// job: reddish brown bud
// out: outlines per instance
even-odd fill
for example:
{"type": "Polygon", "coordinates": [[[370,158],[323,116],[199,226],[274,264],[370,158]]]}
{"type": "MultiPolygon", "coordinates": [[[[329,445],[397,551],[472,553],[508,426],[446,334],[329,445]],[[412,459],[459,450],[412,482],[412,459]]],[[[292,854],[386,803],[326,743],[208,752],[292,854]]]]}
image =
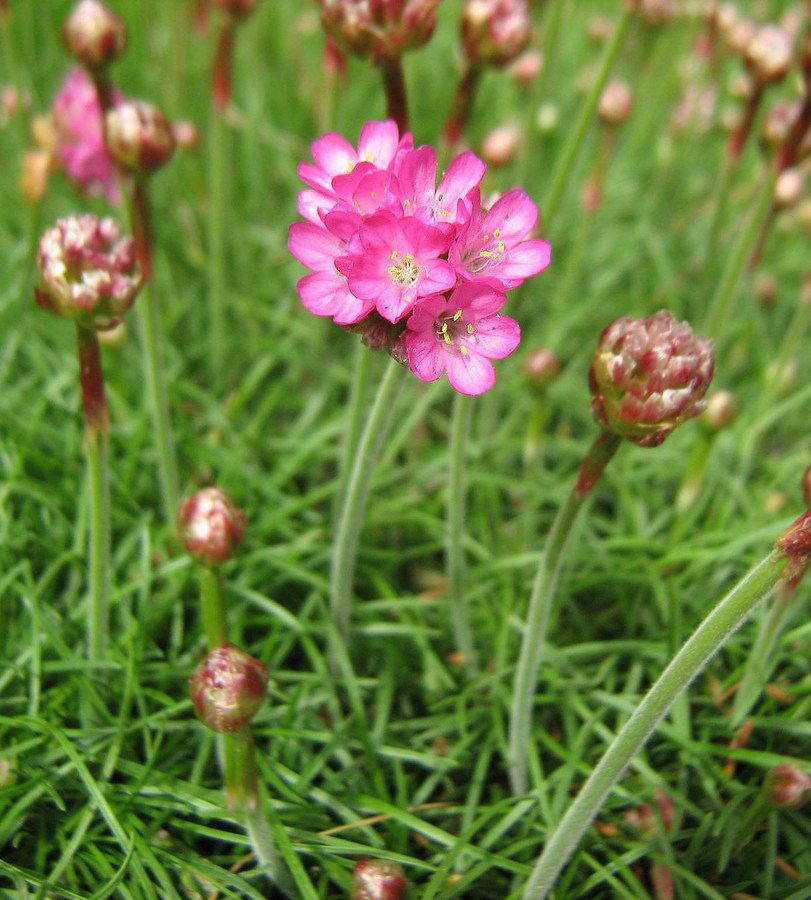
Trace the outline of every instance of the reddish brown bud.
{"type": "Polygon", "coordinates": [[[598,108],[598,114],[603,124],[613,127],[619,126],[627,120],[633,110],[633,91],[627,83],[615,79],[608,82],[601,95],[598,108]]]}
{"type": "Polygon", "coordinates": [[[468,0],[462,12],[461,29],[463,43],[466,54],[472,65],[503,66],[515,60],[529,41],[532,25],[529,7],[526,0],[468,0]]]}
{"type": "Polygon", "coordinates": [[[441,0],[318,0],[325,29],[336,41],[358,55],[370,58],[374,63],[399,59],[403,52],[426,43],[432,34],[436,24],[436,10],[441,0]]]}
{"type": "Polygon", "coordinates": [[[663,310],[650,317],[637,320],[628,317],[618,319],[603,331],[589,371],[589,380],[593,398],[591,409],[596,420],[607,430],[632,441],[640,446],[651,447],[660,445],[678,425],[702,412],[705,406],[703,399],[713,375],[714,357],[711,339],[695,335],[687,323],[678,323],[671,313],[663,310]]]}
{"type": "Polygon", "coordinates": [[[509,123],[492,130],[485,136],[482,146],[482,157],[487,164],[493,167],[502,167],[512,162],[522,141],[522,131],[519,125],[515,123],[509,123]]]}
{"type": "Polygon", "coordinates": [[[771,84],[782,80],[789,72],[793,59],[793,47],[790,35],[777,25],[763,25],[756,30],[744,48],[744,59],[751,73],[760,84],[771,84]]]}
{"type": "Polygon", "coordinates": [[[62,318],[71,319],[86,328],[94,330],[110,328],[132,305],[143,281],[136,259],[134,241],[129,237],[122,237],[117,223],[109,218],[100,219],[91,213],[63,218],[45,232],[39,244],[37,257],[39,281],[35,294],[38,305],[62,318]]]}
{"type": "Polygon", "coordinates": [[[709,431],[717,432],[727,427],[736,419],[739,412],[739,407],[734,397],[730,392],[723,390],[718,390],[707,397],[706,408],[702,416],[702,420],[709,431]]]}
{"type": "Polygon", "coordinates": [[[776,766],[767,773],[764,784],[764,788],[766,799],[770,806],[776,809],[796,809],[803,805],[811,789],[811,777],[806,770],[793,763],[784,763],[776,766]]]}
{"type": "Polygon", "coordinates": [[[408,885],[403,868],[397,863],[382,860],[370,859],[364,859],[357,863],[353,874],[351,900],[402,900],[406,897],[408,890],[408,885]]]}
{"type": "Polygon", "coordinates": [[[234,731],[244,727],[251,721],[267,696],[268,673],[264,664],[233,644],[228,643],[209,652],[189,681],[190,696],[198,716],[207,726],[220,733],[234,731]]]}
{"type": "Polygon", "coordinates": [[[243,538],[246,525],[246,517],[226,492],[217,487],[208,487],[181,501],[178,516],[178,534],[188,553],[197,560],[208,565],[217,565],[227,560],[243,538]]]}
{"type": "Polygon", "coordinates": [[[559,357],[550,349],[539,347],[531,351],[524,364],[524,374],[528,386],[540,393],[544,391],[546,387],[559,377],[563,369],[563,365],[559,357]]]}
{"type": "Polygon", "coordinates": [[[89,70],[101,70],[124,52],[127,42],[127,35],[125,23],[98,0],[80,0],[64,24],[62,30],[63,41],[69,53],[89,70]]]}
{"type": "Polygon", "coordinates": [[[150,172],[168,162],[175,150],[175,139],[171,123],[156,106],[145,101],[127,100],[118,104],[107,113],[105,119],[108,153],[116,164],[125,170],[136,173],[150,172]]]}

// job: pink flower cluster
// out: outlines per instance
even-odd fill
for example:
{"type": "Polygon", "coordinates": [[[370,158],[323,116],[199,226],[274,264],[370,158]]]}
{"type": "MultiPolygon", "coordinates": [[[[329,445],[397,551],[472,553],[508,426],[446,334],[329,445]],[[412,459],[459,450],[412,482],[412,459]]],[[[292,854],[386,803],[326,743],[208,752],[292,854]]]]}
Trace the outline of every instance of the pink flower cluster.
{"type": "Polygon", "coordinates": [[[521,330],[514,320],[499,313],[506,301],[505,291],[544,269],[550,261],[550,244],[527,237],[537,221],[537,208],[524,191],[511,190],[487,209],[482,209],[480,187],[487,166],[470,151],[455,157],[437,185],[437,157],[431,146],[414,147],[410,132],[400,138],[395,121],[368,122],[361,131],[357,149],[338,134],[330,133],[313,142],[314,163],[300,163],[299,175],[308,186],[299,194],[299,211],[306,221],[291,224],[288,245],[291,253],[311,271],[297,283],[304,306],[316,315],[333,317],[336,323],[379,334],[382,326],[391,354],[406,361],[416,376],[433,382],[445,372],[453,388],[473,396],[491,388],[496,378],[491,360],[505,358],[517,348],[521,330]]]}
{"type": "MultiPolygon", "coordinates": [[[[106,151],[104,139],[102,111],[93,81],[83,68],[74,68],[68,75],[54,103],[53,114],[57,155],[68,177],[82,190],[91,195],[103,194],[110,203],[118,204],[121,200],[115,168],[106,151]]],[[[123,99],[119,92],[115,92],[114,98],[117,103],[123,99]]]]}

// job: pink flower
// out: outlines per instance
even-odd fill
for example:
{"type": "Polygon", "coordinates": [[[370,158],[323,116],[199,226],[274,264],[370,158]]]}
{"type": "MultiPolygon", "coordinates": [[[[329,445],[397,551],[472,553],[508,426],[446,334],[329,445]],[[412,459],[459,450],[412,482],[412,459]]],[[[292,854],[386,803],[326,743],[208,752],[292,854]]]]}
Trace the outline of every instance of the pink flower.
{"type": "MultiPolygon", "coordinates": [[[[117,204],[122,200],[117,182],[115,168],[107,153],[104,141],[102,113],[94,83],[83,68],[74,68],[68,75],[54,103],[53,116],[56,139],[56,152],[68,177],[84,192],[91,195],[104,194],[110,203],[117,204]]],[[[122,97],[116,92],[114,99],[117,103],[122,97]]]]}
{"type": "Polygon", "coordinates": [[[389,211],[384,210],[364,219],[357,233],[349,243],[349,252],[336,260],[336,268],[347,276],[348,289],[361,300],[372,301],[381,315],[391,322],[396,322],[422,297],[448,290],[454,286],[456,279],[453,267],[438,256],[447,251],[448,242],[443,232],[426,224],[415,217],[397,218],[389,211]]]}
{"type": "Polygon", "coordinates": [[[515,189],[505,194],[487,211],[482,214],[478,192],[472,194],[473,201],[468,224],[450,250],[448,258],[461,278],[490,285],[501,290],[517,287],[528,277],[539,273],[549,265],[552,247],[545,240],[525,238],[536,224],[538,214],[537,207],[523,191],[515,189]]]}
{"type": "Polygon", "coordinates": [[[342,136],[336,133],[329,133],[316,140],[311,147],[315,163],[301,162],[298,169],[299,176],[312,190],[302,190],[299,199],[299,213],[314,223],[318,222],[317,209],[329,211],[340,199],[349,200],[352,192],[346,184],[339,195],[333,183],[335,177],[349,175],[359,163],[365,163],[364,172],[376,169],[388,169],[399,149],[413,147],[413,138],[409,132],[400,139],[397,125],[392,119],[384,122],[369,122],[363,128],[359,138],[357,150],[342,136]]]}
{"type": "Polygon", "coordinates": [[[451,385],[462,393],[477,395],[491,388],[495,381],[495,368],[490,360],[505,358],[515,350],[520,341],[520,328],[517,322],[499,312],[506,301],[506,295],[488,286],[470,283],[461,285],[447,299],[439,294],[420,302],[407,320],[406,347],[409,365],[414,374],[426,381],[435,381],[445,372],[451,385]]]}

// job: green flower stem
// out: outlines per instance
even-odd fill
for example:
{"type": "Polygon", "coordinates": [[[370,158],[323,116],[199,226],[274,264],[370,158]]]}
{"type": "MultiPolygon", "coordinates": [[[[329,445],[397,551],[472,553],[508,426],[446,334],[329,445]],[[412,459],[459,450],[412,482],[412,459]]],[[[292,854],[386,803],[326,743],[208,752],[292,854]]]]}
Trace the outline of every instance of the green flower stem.
{"type": "Polygon", "coordinates": [[[225,759],[225,778],[229,807],[242,816],[252,847],[259,863],[265,870],[268,877],[286,896],[296,896],[296,891],[292,879],[278,852],[262,808],[258,791],[258,775],[254,751],[254,741],[249,727],[245,727],[223,735],[225,759]]]}
{"type": "Polygon", "coordinates": [[[233,47],[233,24],[227,16],[220,31],[213,75],[213,99],[211,119],[209,125],[209,166],[208,173],[209,191],[208,292],[210,321],[209,342],[209,361],[211,369],[212,382],[216,384],[222,370],[224,348],[226,344],[225,333],[226,262],[225,257],[226,212],[227,142],[226,124],[224,113],[231,96],[231,59],[233,47]]]}
{"type": "Polygon", "coordinates": [[[475,672],[478,665],[469,604],[466,596],[464,543],[466,511],[466,486],[465,479],[466,453],[469,437],[473,406],[470,397],[458,392],[455,398],[450,437],[449,456],[449,475],[446,523],[446,567],[450,588],[450,607],[454,638],[469,671],[475,672]]]}
{"type": "Polygon", "coordinates": [[[218,568],[211,566],[201,565],[199,569],[200,575],[201,615],[208,646],[210,650],[220,647],[227,642],[226,616],[222,588],[222,577],[218,568]]]}
{"type": "Polygon", "coordinates": [[[109,460],[109,417],[105,394],[98,340],[95,331],[79,326],[77,330],[81,382],[86,424],[85,447],[90,494],[89,553],[90,608],[87,623],[88,658],[92,661],[100,661],[106,657],[109,640],[110,535],[109,460]]]}
{"type": "Polygon", "coordinates": [[[742,680],[734,699],[730,720],[730,728],[737,728],[741,726],[763,690],[774,663],[774,653],[795,592],[788,587],[784,587],[775,596],[763,620],[753,648],[748,656],[742,680]]]}
{"type": "Polygon", "coordinates": [[[136,176],[132,193],[130,217],[139,263],[144,273],[145,282],[137,303],[139,328],[144,356],[144,370],[158,455],[162,505],[166,523],[174,523],[177,514],[179,499],[178,473],[161,346],[162,334],[159,307],[153,290],[152,263],[153,229],[147,182],[145,178],[136,176]]]}
{"type": "Polygon", "coordinates": [[[350,467],[356,451],[364,419],[365,403],[370,373],[372,354],[362,342],[358,342],[356,363],[353,367],[353,374],[348,401],[348,410],[338,471],[338,487],[336,491],[336,511],[343,502],[347,479],[349,475],[350,467]]]}
{"type": "Polygon", "coordinates": [[[594,442],[581,467],[575,486],[559,510],[550,530],[532,588],[516,673],[509,727],[510,782],[515,795],[524,795],[528,789],[528,748],[531,737],[532,706],[539,667],[546,647],[546,638],[554,602],[558,578],[566,547],[578,514],[605,467],[619,447],[622,438],[603,430],[594,442]]]}
{"type": "Polygon", "coordinates": [[[775,548],[730,591],[700,625],[667,667],[607,749],[602,758],[558,825],[549,836],[522,895],[522,900],[542,900],[547,897],[560,873],[609,794],[637,753],[651,735],[682,691],[694,680],[709,660],[741,625],[754,608],[780,584],[790,561],[783,550],[775,548]]]}
{"type": "Polygon", "coordinates": [[[751,252],[756,245],[760,231],[771,210],[777,173],[771,166],[763,184],[755,206],[745,227],[741,232],[737,242],[727,257],[727,263],[716,291],[710,304],[706,330],[712,337],[716,337],[728,319],[740,280],[751,252]]]}
{"type": "Polygon", "coordinates": [[[569,138],[560,156],[552,178],[551,186],[543,208],[540,220],[547,231],[555,214],[565,188],[581,149],[586,132],[594,117],[600,98],[620,49],[635,11],[635,3],[626,1],[621,16],[613,35],[605,51],[598,74],[582,105],[576,121],[569,134],[569,138]]]}
{"type": "Polygon", "coordinates": [[[401,135],[409,130],[409,115],[405,80],[400,58],[392,60],[384,60],[380,63],[387,103],[387,117],[395,120],[398,126],[401,135]]]}
{"type": "Polygon", "coordinates": [[[351,612],[351,598],[360,532],[372,477],[383,446],[404,367],[392,359],[380,382],[376,397],[365,424],[349,476],[333,542],[330,573],[330,611],[339,636],[344,643],[348,641],[351,612]]]}

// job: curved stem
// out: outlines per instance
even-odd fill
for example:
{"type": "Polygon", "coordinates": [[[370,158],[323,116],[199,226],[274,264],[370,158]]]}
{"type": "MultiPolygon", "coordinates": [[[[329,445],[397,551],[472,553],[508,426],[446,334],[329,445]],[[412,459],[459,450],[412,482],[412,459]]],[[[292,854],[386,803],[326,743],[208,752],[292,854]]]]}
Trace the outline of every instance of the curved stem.
{"type": "Polygon", "coordinates": [[[727,320],[740,280],[751,252],[755,246],[761,229],[771,210],[777,174],[774,169],[770,168],[746,226],[742,231],[737,243],[727,258],[727,263],[720,282],[710,305],[706,328],[710,336],[717,337],[719,331],[727,320]]]}
{"type": "Polygon", "coordinates": [[[589,92],[582,105],[577,119],[569,134],[569,138],[561,154],[553,176],[548,195],[542,210],[541,221],[544,229],[548,230],[550,222],[553,218],[581,148],[587,130],[593,119],[599,100],[619,51],[635,9],[635,3],[626,2],[621,16],[610,42],[605,51],[598,74],[589,92]]]}
{"type": "Polygon", "coordinates": [[[650,736],[678,696],[701,671],[711,657],[740,626],[752,610],[780,583],[791,561],[780,548],[774,550],[744,577],[742,581],[722,600],[700,625],[662,674],[609,746],[602,758],[558,825],[548,838],[524,891],[521,900],[542,900],[547,897],[557,878],[588,827],[597,815],[604,801],[635,755],[650,736]]]}
{"type": "Polygon", "coordinates": [[[558,578],[566,547],[579,511],[608,463],[620,445],[622,438],[604,431],[598,436],[582,464],[575,486],[559,509],[548,535],[542,557],[533,584],[516,672],[509,728],[510,779],[513,792],[517,795],[526,794],[528,787],[528,747],[531,737],[531,723],[534,692],[538,671],[546,645],[546,638],[555,597],[558,578]]]}
{"type": "Polygon", "coordinates": [[[378,388],[377,394],[362,433],[349,477],[335,532],[332,551],[330,574],[330,611],[339,636],[346,643],[348,639],[351,613],[351,599],[359,538],[370,485],[386,434],[395,399],[400,382],[401,365],[391,359],[378,388]]]}
{"type": "Polygon", "coordinates": [[[473,405],[469,396],[457,392],[455,399],[450,437],[449,456],[449,475],[446,522],[446,568],[450,586],[450,609],[455,641],[469,671],[475,672],[478,666],[470,609],[465,590],[465,563],[464,546],[466,507],[466,485],[465,481],[466,451],[469,437],[473,405]]]}

